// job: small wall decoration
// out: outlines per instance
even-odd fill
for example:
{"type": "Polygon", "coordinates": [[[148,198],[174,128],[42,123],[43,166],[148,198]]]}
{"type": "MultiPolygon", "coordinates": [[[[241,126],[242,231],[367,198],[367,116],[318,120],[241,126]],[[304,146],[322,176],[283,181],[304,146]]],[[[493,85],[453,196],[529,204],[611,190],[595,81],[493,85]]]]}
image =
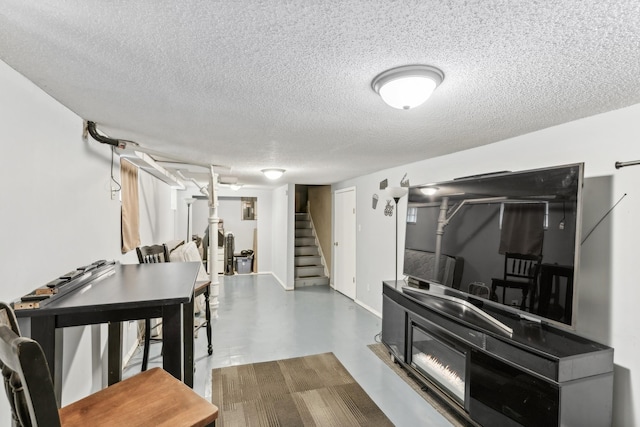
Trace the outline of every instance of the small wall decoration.
{"type": "Polygon", "coordinates": [[[372,208],[375,210],[377,206],[378,200],[378,196],[377,194],[373,194],[372,201],[372,208]]]}
{"type": "Polygon", "coordinates": [[[384,179],[384,180],[380,182],[380,187],[379,185],[380,190],[383,190],[387,188],[388,184],[388,180],[386,179],[384,179]]]}
{"type": "Polygon", "coordinates": [[[406,172],[400,182],[400,186],[403,187],[410,187],[409,179],[405,178],[407,177],[407,173],[406,172]]]}
{"type": "Polygon", "coordinates": [[[385,216],[393,216],[394,206],[392,203],[392,200],[387,200],[387,204],[386,204],[384,212],[385,216]]]}

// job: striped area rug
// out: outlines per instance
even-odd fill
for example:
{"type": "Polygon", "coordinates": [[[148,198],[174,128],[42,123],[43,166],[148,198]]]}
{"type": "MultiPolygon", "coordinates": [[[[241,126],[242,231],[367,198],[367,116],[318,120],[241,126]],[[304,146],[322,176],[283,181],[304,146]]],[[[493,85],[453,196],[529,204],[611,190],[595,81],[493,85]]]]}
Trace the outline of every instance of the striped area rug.
{"type": "Polygon", "coordinates": [[[212,373],[212,400],[219,408],[220,414],[216,424],[219,427],[267,426],[271,427],[302,426],[393,426],[391,422],[351,376],[331,352],[310,356],[214,369],[212,373]]]}

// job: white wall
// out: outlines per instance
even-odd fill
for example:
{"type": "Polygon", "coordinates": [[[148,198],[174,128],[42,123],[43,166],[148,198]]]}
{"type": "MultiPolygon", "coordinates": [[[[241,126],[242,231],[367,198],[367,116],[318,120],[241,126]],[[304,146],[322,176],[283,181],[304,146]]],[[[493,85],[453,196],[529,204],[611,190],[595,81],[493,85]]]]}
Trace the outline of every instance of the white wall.
{"type": "Polygon", "coordinates": [[[289,290],[294,289],[295,284],[294,274],[295,222],[294,207],[295,199],[295,186],[291,184],[277,188],[273,191],[272,228],[273,232],[272,245],[272,272],[276,278],[284,288],[289,290]]]}
{"type": "MultiPolygon", "coordinates": [[[[253,249],[253,241],[254,231],[257,227],[257,220],[242,220],[242,216],[241,201],[240,197],[229,198],[225,197],[219,199],[219,217],[224,219],[224,223],[225,233],[230,232],[234,234],[235,252],[239,252],[246,249],[253,249]]],[[[261,213],[258,210],[258,215],[261,213]]]]}
{"type": "MultiPolygon", "coordinates": [[[[180,238],[184,239],[186,232],[182,235],[176,236],[176,229],[175,224],[177,215],[177,211],[171,208],[171,193],[173,190],[166,184],[143,170],[138,170],[140,240],[142,246],[162,243],[180,238]]],[[[122,256],[122,263],[138,263],[136,252],[133,250],[122,256]]]]}
{"type": "MultiPolygon", "coordinates": [[[[272,272],[272,190],[245,188],[235,191],[221,186],[218,190],[218,217],[224,220],[225,232],[234,231],[236,253],[244,249],[252,249],[253,241],[253,229],[257,228],[258,253],[257,258],[258,272],[272,272]],[[240,221],[240,197],[257,197],[258,221],[240,221]],[[234,225],[233,216],[239,225],[234,225]],[[229,201],[228,198],[238,199],[229,201]]],[[[197,200],[193,205],[193,233],[202,236],[208,224],[209,207],[207,200],[197,200]]],[[[186,234],[186,208],[180,206],[185,204],[181,200],[178,207],[179,223],[178,229],[180,238],[186,234]]],[[[191,189],[187,191],[179,191],[180,197],[198,193],[191,189]]]]}
{"type": "MultiPolygon", "coordinates": [[[[150,245],[162,243],[176,239],[175,232],[176,211],[171,208],[171,195],[172,189],[166,184],[144,171],[139,169],[138,174],[140,237],[141,245],[150,245]]],[[[143,321],[130,321],[125,324],[122,337],[123,343],[124,361],[126,362],[135,350],[138,344],[138,324],[142,327],[143,321]]],[[[120,261],[124,264],[138,264],[137,252],[133,250],[121,256],[120,261]]]]}
{"type": "MultiPolygon", "coordinates": [[[[394,278],[394,218],[383,216],[384,205],[387,199],[379,189],[379,182],[386,178],[391,185],[397,185],[405,172],[413,185],[502,170],[523,170],[579,162],[585,162],[585,187],[583,229],[583,237],[623,195],[628,194],[581,247],[577,332],[615,348],[614,426],[640,426],[640,359],[638,355],[640,348],[640,310],[636,307],[640,297],[640,287],[637,283],[638,243],[640,239],[640,191],[640,166],[615,169],[615,161],[640,160],[640,104],[631,107],[595,116],[470,150],[414,163],[339,183],[332,190],[353,186],[357,187],[357,220],[360,228],[357,234],[357,299],[381,312],[381,281],[394,278]],[[371,201],[373,193],[378,193],[380,199],[377,209],[373,211],[371,201]]],[[[400,202],[400,219],[406,215],[406,198],[400,202]]],[[[399,230],[400,248],[404,241],[404,226],[399,230]]],[[[400,256],[399,269],[403,268],[400,256]]]]}
{"type": "MultiPolygon", "coordinates": [[[[81,140],[83,120],[62,106],[4,63],[0,61],[0,119],[2,123],[0,138],[0,180],[2,187],[2,202],[0,206],[0,239],[4,245],[0,259],[0,268],[3,278],[0,284],[0,300],[10,302],[66,272],[99,259],[120,259],[120,204],[118,199],[110,200],[110,149],[105,145],[81,140]]],[[[65,329],[63,370],[65,377],[63,388],[64,403],[72,401],[102,387],[102,365],[98,359],[91,357],[93,346],[99,355],[104,349],[105,331],[99,327],[80,327],[65,329]]],[[[0,398],[0,425],[9,425],[7,401],[4,396],[0,398]]],[[[116,155],[114,169],[119,177],[119,163],[116,155]]]]}
{"type": "MultiPolygon", "coordinates": [[[[209,204],[208,199],[197,199],[192,206],[192,234],[196,234],[201,237],[203,237],[205,231],[208,227],[209,209],[209,204]]],[[[220,214],[220,205],[218,208],[218,218],[223,218],[220,214]]],[[[186,223],[180,227],[180,230],[186,229],[186,223]]],[[[184,234],[186,235],[186,230],[184,234]]]]}
{"type": "MultiPolygon", "coordinates": [[[[0,266],[4,279],[0,284],[0,300],[10,302],[66,272],[99,259],[112,259],[128,263],[138,263],[134,250],[122,256],[120,252],[120,197],[111,198],[111,147],[82,138],[83,120],[43,92],[4,63],[0,61],[0,91],[3,95],[0,110],[2,125],[0,168],[3,201],[0,205],[0,239],[6,243],[0,259],[0,266]]],[[[64,332],[63,389],[63,406],[104,387],[106,380],[106,327],[98,326],[66,328],[64,332]]],[[[139,180],[141,239],[142,245],[174,239],[175,212],[170,209],[170,188],[145,172],[139,171],[139,180]]],[[[136,322],[129,322],[125,332],[125,353],[134,344],[136,336],[136,322]]],[[[4,395],[0,400],[0,426],[10,425],[9,408],[4,395]]],[[[115,179],[119,181],[119,157],[115,155],[113,169],[115,179]]],[[[24,333],[29,334],[29,321],[20,321],[24,333]]]]}

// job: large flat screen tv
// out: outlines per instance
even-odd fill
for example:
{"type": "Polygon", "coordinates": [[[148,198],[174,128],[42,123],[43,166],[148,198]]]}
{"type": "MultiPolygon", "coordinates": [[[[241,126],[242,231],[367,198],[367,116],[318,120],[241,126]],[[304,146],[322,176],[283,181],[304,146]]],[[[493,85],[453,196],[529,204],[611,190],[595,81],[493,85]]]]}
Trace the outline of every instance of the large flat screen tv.
{"type": "Polygon", "coordinates": [[[539,320],[571,328],[575,327],[579,259],[583,173],[583,163],[517,172],[502,172],[456,179],[450,181],[414,186],[409,189],[404,260],[404,273],[412,286],[434,289],[441,288],[453,291],[480,304],[494,306],[539,320]]]}

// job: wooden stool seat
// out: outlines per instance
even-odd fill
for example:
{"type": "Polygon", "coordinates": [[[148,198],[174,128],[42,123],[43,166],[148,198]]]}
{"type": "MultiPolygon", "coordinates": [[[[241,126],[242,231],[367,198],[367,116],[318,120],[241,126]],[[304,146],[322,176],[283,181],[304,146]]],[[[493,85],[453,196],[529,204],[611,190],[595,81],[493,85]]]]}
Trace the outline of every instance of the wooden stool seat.
{"type": "Polygon", "coordinates": [[[120,382],[60,409],[59,413],[62,426],[129,426],[204,426],[212,424],[218,416],[218,408],[204,399],[184,384],[160,368],[153,368],[120,382]]]}

